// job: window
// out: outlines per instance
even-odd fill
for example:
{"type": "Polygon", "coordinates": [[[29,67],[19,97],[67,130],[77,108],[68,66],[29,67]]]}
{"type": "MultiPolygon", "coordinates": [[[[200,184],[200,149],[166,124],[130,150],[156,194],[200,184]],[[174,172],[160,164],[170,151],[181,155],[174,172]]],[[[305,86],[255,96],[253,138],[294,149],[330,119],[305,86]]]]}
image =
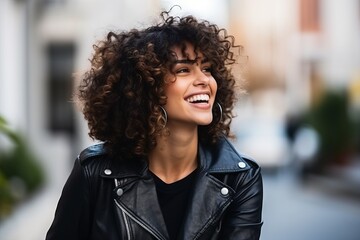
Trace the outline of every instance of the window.
{"type": "Polygon", "coordinates": [[[46,49],[48,64],[48,76],[47,89],[48,99],[47,103],[48,111],[48,127],[51,132],[56,133],[61,132],[73,135],[75,130],[74,121],[74,108],[71,99],[73,86],[72,75],[74,67],[75,46],[71,43],[62,43],[60,44],[49,44],[46,49]]]}
{"type": "Polygon", "coordinates": [[[303,32],[316,32],[320,31],[320,5],[319,0],[300,0],[300,30],[303,32]]]}

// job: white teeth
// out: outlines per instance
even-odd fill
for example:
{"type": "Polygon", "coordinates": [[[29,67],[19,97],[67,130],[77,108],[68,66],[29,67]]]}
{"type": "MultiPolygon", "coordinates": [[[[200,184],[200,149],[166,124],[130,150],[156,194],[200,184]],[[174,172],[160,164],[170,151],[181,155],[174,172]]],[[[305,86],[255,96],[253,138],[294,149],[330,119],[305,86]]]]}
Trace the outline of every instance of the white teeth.
{"type": "Polygon", "coordinates": [[[192,103],[198,101],[207,101],[205,102],[209,101],[209,95],[205,94],[198,94],[200,95],[195,95],[190,97],[186,99],[189,103],[192,103]]]}

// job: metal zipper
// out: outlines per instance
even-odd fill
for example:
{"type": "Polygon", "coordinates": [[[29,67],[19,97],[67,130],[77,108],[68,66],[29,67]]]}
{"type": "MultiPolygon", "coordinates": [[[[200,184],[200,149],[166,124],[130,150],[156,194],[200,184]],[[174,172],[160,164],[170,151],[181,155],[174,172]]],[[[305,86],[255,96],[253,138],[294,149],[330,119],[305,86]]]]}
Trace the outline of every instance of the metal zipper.
{"type": "MultiPolygon", "coordinates": [[[[125,225],[127,234],[127,239],[130,240],[131,240],[130,229],[128,219],[124,212],[122,210],[122,214],[124,221],[125,225]]],[[[114,179],[115,183],[115,187],[118,187],[119,185],[119,183],[117,179],[116,178],[114,179]]],[[[116,203],[116,200],[115,201],[116,203]]]]}
{"type": "MultiPolygon", "coordinates": [[[[162,237],[147,226],[141,222],[137,219],[130,213],[119,204],[116,199],[114,199],[115,203],[120,209],[122,212],[122,213],[124,220],[126,229],[128,236],[128,240],[131,240],[130,230],[129,223],[127,217],[129,217],[133,220],[150,233],[157,239],[160,240],[167,240],[163,238],[162,237]]],[[[114,182],[115,180],[115,186],[118,187],[119,185],[119,183],[117,179],[115,177],[114,182]]]]}
{"type": "Polygon", "coordinates": [[[129,224],[127,217],[123,211],[122,214],[124,219],[127,235],[128,236],[127,239],[130,240],[131,240],[131,238],[129,224]]]}
{"type": "Polygon", "coordinates": [[[125,214],[129,217],[134,221],[137,223],[143,228],[153,235],[156,239],[161,240],[167,240],[163,238],[159,234],[155,232],[150,228],[137,219],[129,212],[118,203],[116,199],[114,199],[116,205],[119,207],[123,214],[125,214]]]}
{"type": "Polygon", "coordinates": [[[115,183],[115,187],[118,187],[119,184],[117,179],[116,178],[114,179],[115,183]]]}

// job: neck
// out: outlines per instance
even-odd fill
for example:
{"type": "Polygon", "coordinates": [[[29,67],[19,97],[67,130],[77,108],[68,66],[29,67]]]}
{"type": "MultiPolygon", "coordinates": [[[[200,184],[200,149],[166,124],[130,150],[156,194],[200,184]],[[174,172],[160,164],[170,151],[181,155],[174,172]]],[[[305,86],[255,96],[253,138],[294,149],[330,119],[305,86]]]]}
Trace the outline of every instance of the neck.
{"type": "Polygon", "coordinates": [[[157,146],[153,149],[149,155],[149,169],[163,181],[167,183],[171,183],[180,180],[188,175],[197,168],[197,159],[198,139],[197,128],[190,131],[184,131],[184,129],[180,131],[175,131],[171,130],[169,135],[162,135],[157,138],[157,146]]]}

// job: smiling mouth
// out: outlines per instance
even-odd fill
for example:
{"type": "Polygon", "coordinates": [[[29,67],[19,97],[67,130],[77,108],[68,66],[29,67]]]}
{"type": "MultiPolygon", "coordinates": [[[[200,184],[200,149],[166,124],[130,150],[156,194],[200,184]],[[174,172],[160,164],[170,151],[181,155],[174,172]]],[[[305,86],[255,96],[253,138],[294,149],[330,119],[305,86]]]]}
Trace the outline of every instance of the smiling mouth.
{"type": "Polygon", "coordinates": [[[210,96],[207,94],[200,94],[198,95],[194,95],[186,99],[187,102],[192,103],[207,103],[209,102],[210,96]]]}

